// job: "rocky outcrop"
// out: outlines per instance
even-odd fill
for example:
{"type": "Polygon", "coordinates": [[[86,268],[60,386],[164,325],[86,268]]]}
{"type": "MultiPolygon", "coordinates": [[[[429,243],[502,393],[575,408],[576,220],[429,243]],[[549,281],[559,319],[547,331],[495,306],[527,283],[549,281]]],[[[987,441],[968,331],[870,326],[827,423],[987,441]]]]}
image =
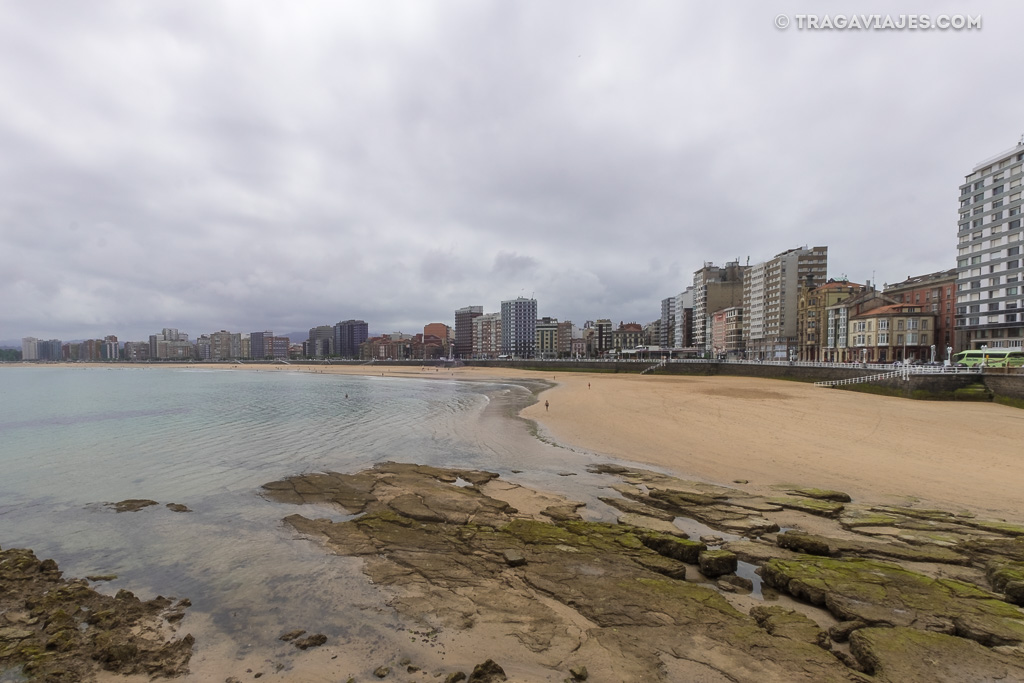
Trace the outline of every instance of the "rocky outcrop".
{"type": "Polygon", "coordinates": [[[126,675],[132,674],[153,677],[172,677],[186,672],[194,641],[190,634],[176,640],[168,637],[189,602],[160,597],[144,602],[127,590],[121,590],[113,597],[93,591],[83,580],[64,579],[54,560],[38,560],[32,551],[24,549],[0,550],[0,670],[19,667],[33,680],[58,681],[90,680],[99,669],[126,675]]]}
{"type": "Polygon", "coordinates": [[[961,581],[928,577],[893,564],[867,559],[837,559],[807,556],[793,560],[770,559],[762,569],[762,577],[768,585],[812,604],[825,606],[837,619],[887,627],[909,627],[967,638],[988,646],[1001,645],[1018,645],[1024,642],[1024,616],[1017,608],[995,599],[977,587],[961,581]]]}

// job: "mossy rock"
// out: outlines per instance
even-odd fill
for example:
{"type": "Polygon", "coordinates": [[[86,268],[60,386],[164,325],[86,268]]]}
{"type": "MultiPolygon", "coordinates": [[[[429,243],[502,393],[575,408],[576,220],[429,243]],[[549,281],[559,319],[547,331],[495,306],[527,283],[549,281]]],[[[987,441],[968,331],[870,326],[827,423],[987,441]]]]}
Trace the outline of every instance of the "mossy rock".
{"type": "Polygon", "coordinates": [[[1024,681],[1024,658],[994,651],[970,640],[949,635],[910,628],[898,627],[894,628],[867,628],[856,630],[850,634],[850,651],[865,671],[877,681],[887,683],[961,683],[965,681],[1024,681]]]}
{"type": "Polygon", "coordinates": [[[987,565],[986,575],[994,590],[1004,593],[1008,602],[1024,606],[1024,562],[999,560],[993,560],[987,565]]]}
{"type": "Polygon", "coordinates": [[[842,559],[802,556],[794,560],[772,559],[762,567],[762,578],[770,586],[813,604],[825,606],[836,618],[845,621],[860,620],[870,625],[904,626],[957,635],[979,641],[984,645],[1016,645],[1024,642],[1024,615],[1016,608],[992,597],[973,585],[950,579],[935,579],[889,563],[865,559],[842,559]]]}
{"type": "Polygon", "coordinates": [[[1024,537],[1024,526],[998,521],[969,519],[965,519],[960,523],[966,526],[981,530],[1008,536],[1019,537],[1024,537]]]}
{"type": "Polygon", "coordinates": [[[827,556],[881,557],[916,562],[928,562],[945,564],[968,565],[972,562],[969,557],[947,548],[928,546],[912,546],[874,541],[842,539],[794,531],[790,531],[775,538],[779,547],[812,555],[827,556]]]}
{"type": "Polygon", "coordinates": [[[671,534],[657,533],[646,533],[640,535],[640,539],[643,544],[660,555],[689,564],[697,564],[701,552],[707,550],[707,545],[701,542],[677,537],[671,534]]]}
{"type": "Polygon", "coordinates": [[[750,614],[762,628],[772,635],[813,644],[827,650],[832,648],[828,634],[820,628],[818,624],[802,613],[781,606],[759,605],[750,609],[750,614]]]}
{"type": "Polygon", "coordinates": [[[844,504],[830,501],[803,498],[783,497],[769,498],[768,502],[784,508],[795,510],[818,516],[830,518],[838,518],[844,509],[844,504]]]}
{"type": "Polygon", "coordinates": [[[847,503],[851,502],[851,498],[848,493],[834,490],[800,487],[785,488],[785,491],[793,495],[819,500],[823,500],[835,502],[847,503]]]}
{"type": "Polygon", "coordinates": [[[850,514],[847,509],[841,516],[839,521],[841,526],[845,529],[850,530],[855,530],[870,527],[889,527],[894,526],[899,522],[900,518],[896,516],[874,513],[858,513],[850,514]]]}

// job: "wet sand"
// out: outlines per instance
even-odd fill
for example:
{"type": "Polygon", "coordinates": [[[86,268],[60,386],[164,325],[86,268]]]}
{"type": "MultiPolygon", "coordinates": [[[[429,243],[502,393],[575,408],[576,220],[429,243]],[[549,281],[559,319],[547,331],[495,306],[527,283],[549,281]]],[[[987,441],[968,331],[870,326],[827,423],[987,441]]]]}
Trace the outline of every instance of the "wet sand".
{"type": "Polygon", "coordinates": [[[538,423],[541,436],[561,446],[663,468],[675,474],[767,494],[779,483],[846,490],[857,502],[889,504],[914,500],[952,510],[963,510],[1010,521],[1024,521],[1024,459],[1020,436],[1024,433],[1024,410],[990,403],[916,401],[819,387],[799,382],[753,378],[540,372],[502,368],[466,367],[454,368],[379,366],[202,364],[198,367],[268,372],[301,372],[484,381],[544,381],[556,385],[542,394],[538,402],[521,411],[521,416],[538,423]]]}
{"type": "Polygon", "coordinates": [[[1024,521],[1024,459],[1020,436],[1024,433],[1024,410],[990,403],[919,401],[824,388],[798,382],[753,378],[540,372],[499,368],[464,367],[451,369],[356,366],[279,366],[291,371],[465,380],[543,380],[556,385],[520,414],[539,423],[541,435],[559,445],[663,468],[675,474],[732,486],[737,479],[750,482],[737,487],[751,492],[768,493],[778,484],[795,484],[844,490],[861,503],[891,503],[911,501],[1013,521],[1024,521]]]}

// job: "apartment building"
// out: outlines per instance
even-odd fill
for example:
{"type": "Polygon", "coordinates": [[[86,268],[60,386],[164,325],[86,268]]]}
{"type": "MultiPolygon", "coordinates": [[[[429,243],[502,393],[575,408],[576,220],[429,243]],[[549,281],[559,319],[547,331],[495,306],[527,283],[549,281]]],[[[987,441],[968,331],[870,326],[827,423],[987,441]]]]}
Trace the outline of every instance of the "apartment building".
{"type": "Polygon", "coordinates": [[[764,360],[789,360],[797,357],[798,332],[797,317],[800,286],[815,287],[825,284],[827,272],[827,246],[817,246],[812,248],[798,248],[785,251],[767,261],[750,266],[744,271],[743,284],[744,337],[747,357],[764,360]]]}
{"type": "Polygon", "coordinates": [[[707,352],[711,351],[710,327],[711,315],[714,311],[743,304],[743,289],[746,266],[740,266],[738,261],[731,261],[722,268],[706,261],[704,267],[694,273],[693,290],[692,345],[707,352]]]}
{"type": "Polygon", "coordinates": [[[1024,136],[1016,147],[1000,153],[976,165],[960,187],[960,207],[959,211],[955,327],[960,336],[954,343],[954,347],[965,349],[1020,347],[1024,341],[1024,296],[1022,292],[1024,233],[1021,226],[1022,182],[1024,173],[1024,136]]]}
{"type": "Polygon", "coordinates": [[[342,358],[355,359],[359,357],[361,344],[368,339],[368,324],[362,320],[345,320],[334,325],[333,332],[333,354],[342,358]]]}
{"type": "Polygon", "coordinates": [[[900,303],[921,306],[923,312],[930,313],[936,316],[933,341],[938,348],[937,360],[951,359],[951,355],[959,350],[956,346],[955,319],[954,311],[955,297],[954,291],[957,283],[957,270],[954,268],[923,275],[910,277],[901,282],[884,286],[884,293],[900,303]]]}
{"type": "MultiPolygon", "coordinates": [[[[827,333],[826,320],[826,312],[828,308],[862,293],[866,291],[865,285],[854,283],[844,280],[831,280],[820,287],[802,287],[797,306],[797,356],[800,361],[820,362],[826,360],[824,350],[827,333]]],[[[833,341],[836,334],[833,329],[833,341]]]]}
{"type": "Polygon", "coordinates": [[[472,342],[471,351],[462,357],[469,358],[477,358],[490,359],[497,358],[501,353],[502,336],[501,331],[501,313],[496,313],[476,315],[472,319],[472,342]]]}
{"type": "Polygon", "coordinates": [[[483,314],[483,306],[469,306],[455,310],[455,330],[454,355],[459,358],[469,358],[473,352],[473,336],[474,330],[473,319],[483,314]]]}
{"type": "Polygon", "coordinates": [[[502,353],[516,358],[532,358],[536,356],[536,339],[537,305],[536,299],[519,298],[501,302],[502,331],[502,353]]]}
{"type": "Polygon", "coordinates": [[[934,344],[935,314],[924,311],[922,306],[903,304],[891,304],[877,307],[853,316],[850,320],[847,344],[849,359],[855,362],[875,363],[929,361],[937,359],[937,350],[934,344]]]}

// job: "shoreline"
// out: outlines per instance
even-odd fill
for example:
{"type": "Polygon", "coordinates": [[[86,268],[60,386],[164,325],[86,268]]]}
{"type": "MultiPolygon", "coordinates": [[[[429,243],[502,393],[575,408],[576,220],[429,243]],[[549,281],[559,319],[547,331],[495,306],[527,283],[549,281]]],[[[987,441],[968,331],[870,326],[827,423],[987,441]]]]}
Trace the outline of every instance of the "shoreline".
{"type": "MultiPolygon", "coordinates": [[[[845,490],[862,503],[897,504],[910,502],[1019,522],[1024,521],[1024,464],[1016,456],[1024,426],[1024,411],[999,404],[918,401],[830,389],[779,380],[738,377],[705,377],[545,372],[504,368],[460,367],[453,368],[337,365],[256,367],[238,364],[180,365],[173,369],[228,370],[370,376],[457,381],[513,382],[539,381],[552,386],[537,393],[543,398],[519,411],[519,417],[536,423],[539,437],[555,445],[628,462],[662,468],[680,476],[696,478],[762,495],[772,495],[777,486],[789,484],[845,490]]],[[[69,367],[144,369],[149,366],[125,363],[79,364],[69,367]]]]}
{"type": "MultiPolygon", "coordinates": [[[[314,366],[283,366],[274,370],[229,364],[174,367],[179,370],[288,372],[508,384],[528,388],[533,397],[521,394],[516,406],[491,416],[504,421],[511,416],[520,435],[506,447],[528,449],[547,444],[573,451],[575,462],[618,462],[650,466],[649,486],[665,486],[667,479],[652,470],[732,488],[736,499],[781,496],[783,484],[835,489],[849,493],[860,512],[872,505],[931,507],[993,519],[1019,521],[1021,475],[1012,456],[1014,437],[1024,425],[1024,414],[1012,408],[991,404],[944,404],[838,391],[778,380],[726,377],[676,377],[566,373],[468,367],[447,369],[314,366]],[[971,458],[956,458],[966,442],[971,458]]],[[[366,661],[401,661],[399,648],[388,655],[349,651],[332,642],[300,657],[286,644],[242,653],[223,648],[231,641],[203,642],[192,662],[197,672],[185,678],[217,676],[226,681],[241,670],[296,680],[325,680],[344,671],[366,669],[366,661]]],[[[507,622],[495,617],[477,624],[472,631],[446,628],[442,637],[428,631],[431,653],[414,656],[415,665],[435,673],[474,660],[481,638],[490,643],[490,653],[505,652],[504,664],[521,677],[528,670],[532,680],[548,680],[568,658],[556,647],[542,657],[512,648],[507,622]]],[[[526,517],[540,523],[546,514],[544,505],[578,507],[561,499],[566,493],[551,494],[508,480],[483,492],[512,504],[526,517]]],[[[848,540],[856,535],[837,531],[836,522],[787,509],[770,515],[779,526],[813,534],[839,534],[848,540]]],[[[410,614],[431,614],[437,603],[407,592],[408,586],[390,596],[410,614]]],[[[824,629],[835,624],[822,611],[786,600],[785,607],[804,611],[824,629]]],[[[761,601],[730,594],[724,599],[745,614],[761,601]]],[[[134,364],[76,364],[81,369],[148,369],[134,364]]],[[[612,657],[591,642],[589,658],[612,657]]],[[[937,566],[937,576],[968,574],[937,566]]],[[[484,430],[481,442],[496,440],[495,432],[484,430]]],[[[570,623],[577,623],[573,611],[559,612],[570,623]]],[[[388,570],[372,581],[404,574],[388,570]]],[[[692,481],[675,483],[679,486],[705,486],[692,481]]],[[[184,625],[204,629],[188,617],[184,625]]],[[[514,450],[505,450],[504,457],[518,457],[514,450]]]]}

